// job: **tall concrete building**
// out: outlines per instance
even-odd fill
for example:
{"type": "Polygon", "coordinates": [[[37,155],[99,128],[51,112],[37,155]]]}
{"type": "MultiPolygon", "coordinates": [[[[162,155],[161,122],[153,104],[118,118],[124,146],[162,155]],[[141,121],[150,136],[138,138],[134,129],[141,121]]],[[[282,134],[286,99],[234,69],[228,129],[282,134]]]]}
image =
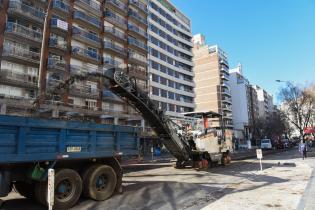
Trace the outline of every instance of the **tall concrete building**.
{"type": "MultiPolygon", "coordinates": [[[[147,18],[148,12],[146,0],[52,0],[49,8],[48,1],[40,0],[0,0],[0,54],[1,58],[0,87],[2,113],[13,114],[27,114],[35,98],[55,88],[59,84],[74,75],[81,75],[87,72],[98,72],[113,67],[124,67],[130,76],[135,76],[138,84],[142,85],[142,88],[147,89],[147,29],[148,25],[147,18]],[[43,34],[45,15],[47,15],[47,31],[43,34]],[[43,59],[40,69],[40,60],[41,54],[43,59]]],[[[83,81],[76,80],[68,89],[60,90],[60,93],[51,98],[43,98],[41,106],[43,112],[54,117],[71,113],[77,113],[81,116],[105,123],[115,123],[128,124],[130,120],[141,120],[140,116],[136,112],[106,89],[101,79],[90,79],[83,81]]]]}
{"type": "Polygon", "coordinates": [[[193,78],[194,76],[192,59],[193,55],[191,50],[193,45],[191,40],[192,36],[191,31],[191,21],[168,0],[149,0],[149,26],[148,30],[149,38],[149,76],[150,96],[162,109],[166,110],[166,114],[174,117],[179,116],[179,113],[184,112],[189,112],[193,111],[195,107],[194,98],[195,97],[194,90],[195,85],[193,78]]]}
{"type": "MultiPolygon", "coordinates": [[[[195,35],[193,39],[194,45],[193,51],[194,57],[194,66],[196,89],[195,87],[196,99],[196,111],[214,111],[219,113],[223,115],[223,123],[228,129],[233,129],[232,110],[231,89],[228,83],[230,77],[229,72],[229,67],[227,54],[221,49],[216,45],[212,46],[206,45],[205,39],[203,35],[195,35]]],[[[220,126],[218,119],[217,118],[217,122],[213,122],[211,126],[220,126]]]]}
{"type": "Polygon", "coordinates": [[[252,136],[251,131],[251,120],[250,122],[251,114],[251,105],[249,88],[250,86],[249,82],[244,76],[242,71],[242,67],[240,64],[235,68],[229,70],[230,77],[229,84],[231,88],[232,102],[233,100],[232,109],[233,118],[234,132],[234,136],[239,139],[241,144],[246,144],[250,140],[252,136]]]}
{"type": "Polygon", "coordinates": [[[260,87],[256,85],[253,86],[257,93],[258,105],[258,118],[268,120],[273,111],[274,106],[273,103],[273,96],[267,93],[267,91],[260,87]]]}

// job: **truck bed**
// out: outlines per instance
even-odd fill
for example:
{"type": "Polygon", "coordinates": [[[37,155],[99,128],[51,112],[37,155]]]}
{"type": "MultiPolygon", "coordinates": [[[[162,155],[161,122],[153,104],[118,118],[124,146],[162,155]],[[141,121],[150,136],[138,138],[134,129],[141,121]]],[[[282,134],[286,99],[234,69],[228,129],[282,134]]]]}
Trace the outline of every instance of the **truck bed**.
{"type": "Polygon", "coordinates": [[[70,121],[31,118],[27,117],[20,117],[0,115],[0,165],[10,163],[48,161],[60,159],[75,159],[107,157],[111,157],[119,153],[126,155],[134,155],[138,154],[138,129],[133,127],[113,125],[108,125],[70,121]]]}

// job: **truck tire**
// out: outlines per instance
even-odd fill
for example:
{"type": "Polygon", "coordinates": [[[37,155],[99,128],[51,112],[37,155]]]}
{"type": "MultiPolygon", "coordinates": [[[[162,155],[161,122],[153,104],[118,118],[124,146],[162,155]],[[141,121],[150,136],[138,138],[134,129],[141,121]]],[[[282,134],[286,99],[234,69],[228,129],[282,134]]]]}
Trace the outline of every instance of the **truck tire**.
{"type": "Polygon", "coordinates": [[[115,190],[117,182],[117,176],[113,168],[109,166],[105,165],[94,165],[90,167],[84,172],[82,177],[83,181],[83,193],[85,196],[97,201],[100,201],[105,200],[112,196],[115,190]]]}
{"type": "Polygon", "coordinates": [[[35,198],[35,182],[18,181],[14,183],[14,189],[21,195],[27,198],[31,199],[35,198]]]}
{"type": "MultiPolygon", "coordinates": [[[[69,209],[75,205],[79,199],[82,192],[82,181],[80,175],[75,171],[71,169],[60,169],[56,171],[55,180],[55,192],[54,209],[63,210],[69,209]]],[[[35,189],[35,195],[38,201],[42,204],[47,205],[47,200],[46,202],[47,194],[47,181],[45,182],[37,182],[35,189]]]]}

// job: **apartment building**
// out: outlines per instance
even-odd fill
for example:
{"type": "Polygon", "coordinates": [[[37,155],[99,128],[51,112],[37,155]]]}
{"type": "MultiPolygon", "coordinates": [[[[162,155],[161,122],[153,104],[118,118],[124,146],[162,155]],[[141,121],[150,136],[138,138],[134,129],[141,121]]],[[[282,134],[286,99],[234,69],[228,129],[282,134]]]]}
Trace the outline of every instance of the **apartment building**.
{"type": "Polygon", "coordinates": [[[258,118],[268,120],[273,111],[274,106],[273,103],[273,96],[267,93],[267,91],[260,87],[256,85],[253,86],[257,93],[258,107],[258,118]]]}
{"type": "Polygon", "coordinates": [[[54,89],[61,83],[76,75],[84,75],[88,72],[101,72],[112,67],[124,68],[130,76],[134,76],[143,89],[147,90],[147,57],[148,51],[147,42],[148,12],[146,0],[53,0],[49,1],[43,0],[0,0],[0,31],[5,33],[0,34],[0,46],[1,64],[0,78],[1,112],[8,114],[27,114],[35,98],[41,98],[41,112],[56,117],[63,115],[78,115],[104,123],[127,124],[132,120],[141,120],[140,116],[131,108],[105,88],[103,79],[75,80],[68,89],[60,89],[59,94],[49,97],[39,97],[54,89]],[[47,27],[44,35],[44,26],[46,16],[47,27]],[[42,63],[39,62],[42,55],[42,63]]]}
{"type": "Polygon", "coordinates": [[[216,127],[222,125],[231,130],[233,129],[232,106],[231,93],[231,89],[229,83],[230,76],[229,71],[228,57],[226,53],[216,45],[212,46],[207,45],[205,41],[205,37],[200,34],[194,36],[193,40],[194,44],[193,52],[194,56],[194,66],[196,89],[195,87],[196,99],[195,97],[196,105],[196,111],[212,111],[220,113],[223,117],[223,121],[221,123],[217,118],[216,122],[212,122],[212,126],[216,127]]]}
{"type": "Polygon", "coordinates": [[[229,82],[231,89],[231,95],[233,103],[232,106],[233,121],[234,129],[234,136],[240,140],[240,144],[246,144],[250,140],[252,136],[251,125],[251,105],[249,88],[250,84],[243,74],[242,66],[240,63],[237,67],[229,70],[230,77],[229,82]]]}
{"type": "Polygon", "coordinates": [[[182,112],[189,112],[194,111],[195,107],[194,100],[195,95],[194,90],[195,85],[193,79],[194,75],[192,57],[193,57],[192,50],[193,45],[191,40],[192,36],[191,31],[191,24],[189,19],[181,12],[168,0],[149,0],[149,27],[148,29],[149,39],[148,43],[149,47],[149,76],[150,96],[156,103],[159,107],[166,111],[166,114],[176,117],[182,112]]]}

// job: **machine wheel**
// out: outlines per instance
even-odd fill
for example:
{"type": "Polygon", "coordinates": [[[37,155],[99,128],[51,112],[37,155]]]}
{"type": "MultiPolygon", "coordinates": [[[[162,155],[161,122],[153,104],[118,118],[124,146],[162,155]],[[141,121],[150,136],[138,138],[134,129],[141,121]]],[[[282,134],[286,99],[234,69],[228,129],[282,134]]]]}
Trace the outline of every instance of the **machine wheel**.
{"type": "MultiPolygon", "coordinates": [[[[77,172],[71,169],[61,169],[56,171],[55,180],[55,193],[54,208],[59,210],[68,209],[74,206],[80,197],[80,196],[82,192],[82,182],[81,178],[77,172]]],[[[47,200],[46,202],[47,194],[47,182],[39,182],[36,184],[35,191],[35,195],[38,201],[42,204],[47,205],[47,200]]]]}
{"type": "Polygon", "coordinates": [[[31,199],[35,198],[35,184],[34,182],[18,181],[14,183],[14,189],[21,195],[27,198],[31,199]]]}
{"type": "Polygon", "coordinates": [[[109,166],[105,165],[94,165],[90,167],[84,172],[82,177],[83,181],[84,188],[83,189],[83,193],[85,196],[95,200],[100,201],[105,200],[112,196],[115,190],[117,182],[117,177],[115,172],[113,168],[109,166]]]}
{"type": "Polygon", "coordinates": [[[231,158],[228,152],[224,153],[223,153],[221,162],[223,166],[224,165],[225,167],[225,165],[229,165],[231,161],[231,158]]]}

